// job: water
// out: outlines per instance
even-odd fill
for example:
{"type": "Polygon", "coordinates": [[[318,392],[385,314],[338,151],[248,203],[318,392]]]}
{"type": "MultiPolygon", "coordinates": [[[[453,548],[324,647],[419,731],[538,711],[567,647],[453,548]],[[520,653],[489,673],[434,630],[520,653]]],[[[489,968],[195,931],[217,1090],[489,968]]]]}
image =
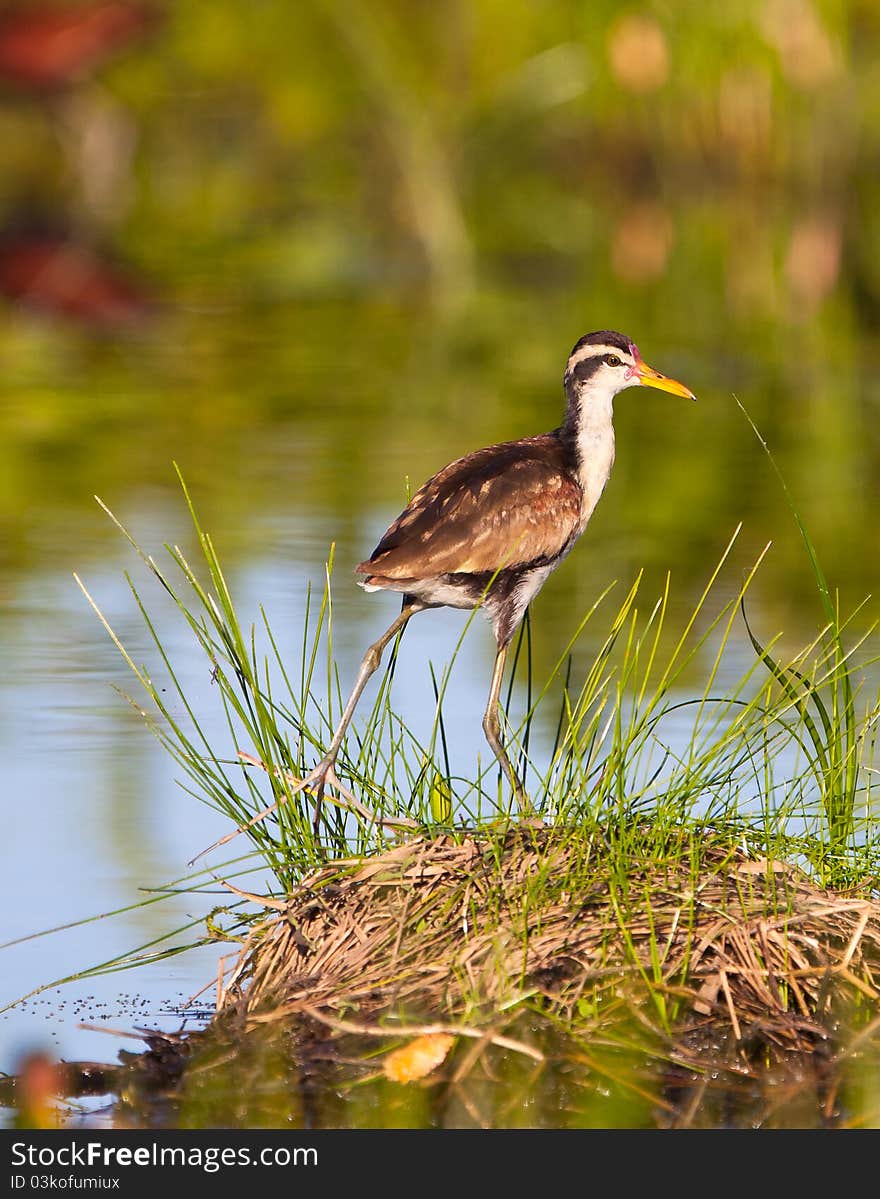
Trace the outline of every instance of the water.
{"type": "MultiPolygon", "coordinates": [[[[175,668],[210,735],[225,745],[223,723],[207,664],[178,615],[118,532],[83,493],[71,507],[49,505],[28,516],[29,559],[7,571],[7,595],[2,620],[4,661],[0,697],[6,821],[4,941],[137,904],[144,891],[184,877],[188,858],[229,830],[224,820],[179,788],[179,771],[115,688],[137,697],[138,685],[72,579],[75,568],[136,661],[160,669],[122,574],[131,571],[170,649],[175,668]]],[[[249,505],[250,478],[233,481],[241,509],[229,504],[223,470],[191,485],[222,555],[231,547],[229,581],[243,617],[257,621],[262,603],[296,674],[308,584],[320,592],[330,539],[336,536],[335,645],[343,680],[352,679],[361,650],[386,626],[396,608],[389,596],[365,596],[353,583],[351,567],[372,545],[392,514],[406,450],[381,465],[390,497],[385,507],[362,511],[355,485],[331,503],[340,473],[327,446],[311,450],[309,495],[304,504],[297,484],[299,447],[293,422],[253,449],[241,474],[258,476],[263,492],[249,505]]],[[[142,966],[131,974],[91,977],[5,1013],[0,1022],[0,1068],[13,1069],[23,1048],[44,1046],[65,1058],[111,1058],[124,1043],[77,1028],[80,1020],[120,1027],[180,1027],[179,1005],[212,980],[219,951],[206,950],[142,966]],[[135,1008],[119,994],[136,996],[135,1008]]],[[[132,951],[195,921],[195,928],[172,939],[181,944],[202,932],[197,921],[227,896],[217,884],[210,895],[177,897],[4,949],[3,1003],[57,979],[132,951]]],[[[597,588],[613,580],[604,552],[619,539],[623,482],[607,495],[605,528],[593,529],[535,606],[533,629],[537,671],[549,669],[597,588]]],[[[454,773],[470,774],[487,753],[480,728],[494,647],[488,627],[476,620],[453,672],[445,714],[454,773]]],[[[424,614],[410,622],[395,678],[395,705],[425,738],[434,714],[427,662],[439,673],[449,659],[466,620],[465,614],[443,611],[424,614]]],[[[192,532],[170,468],[165,467],[166,484],[104,493],[144,546],[159,556],[162,541],[179,542],[193,561],[192,532]]],[[[673,748],[686,744],[691,722],[686,713],[663,729],[673,748]]],[[[532,744],[537,760],[550,753],[551,713],[532,744]]],[[[695,592],[689,586],[674,595],[673,620],[684,618],[695,592]]],[[[749,656],[740,642],[720,686],[744,669],[749,656]]],[[[473,443],[472,431],[463,428],[459,443],[473,443]]],[[[238,884],[259,891],[259,877],[238,884]]]]}

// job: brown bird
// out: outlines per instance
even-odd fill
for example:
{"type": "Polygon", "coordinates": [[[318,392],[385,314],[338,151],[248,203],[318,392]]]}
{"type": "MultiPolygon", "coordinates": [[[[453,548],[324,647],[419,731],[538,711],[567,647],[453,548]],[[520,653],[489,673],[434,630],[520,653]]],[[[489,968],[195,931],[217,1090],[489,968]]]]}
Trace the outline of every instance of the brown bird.
{"type": "Polygon", "coordinates": [[[425,483],[385,533],[369,559],[357,565],[366,591],[387,590],[403,594],[402,612],[366,652],[353,689],[324,759],[297,785],[316,791],[316,829],[324,786],[331,785],[360,811],[365,811],[338,779],[334,768],[344,735],[366,684],[379,665],[384,648],[417,612],[439,605],[471,610],[480,604],[493,625],[498,648],[483,723],[484,733],[512,788],[522,812],[530,810],[526,792],[502,744],[498,708],[503,671],[510,642],[532,599],[582,534],[608,480],[614,460],[613,401],[618,391],[643,384],[694,400],[689,388],[647,366],[632,340],[617,332],[601,331],[582,336],[569,355],[563,379],[567,404],[564,422],[554,431],[476,450],[446,466],[425,483]]]}

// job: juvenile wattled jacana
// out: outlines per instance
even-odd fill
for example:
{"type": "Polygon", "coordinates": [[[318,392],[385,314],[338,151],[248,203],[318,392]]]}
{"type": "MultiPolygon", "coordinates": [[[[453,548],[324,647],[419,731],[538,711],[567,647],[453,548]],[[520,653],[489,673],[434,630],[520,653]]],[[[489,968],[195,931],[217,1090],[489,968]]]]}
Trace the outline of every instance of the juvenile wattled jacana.
{"type": "Polygon", "coordinates": [[[608,480],[614,459],[613,399],[619,391],[642,384],[694,400],[690,389],[646,365],[634,343],[620,333],[600,330],[580,338],[569,355],[564,376],[567,410],[562,424],[552,432],[486,447],[450,463],[425,483],[385,533],[369,558],[357,567],[366,591],[387,590],[403,594],[402,610],[383,635],[366,651],[353,689],[324,758],[296,787],[316,793],[315,825],[319,824],[322,790],[329,784],[359,810],[364,811],[336,776],[335,765],[342,741],[366,684],[379,665],[384,648],[417,612],[442,605],[470,610],[480,604],[492,623],[498,647],[482,729],[515,794],[521,811],[530,809],[524,787],[511,764],[502,743],[498,709],[500,689],[508,646],[532,599],[582,534],[608,480]]]}
{"type": "MultiPolygon", "coordinates": [[[[511,786],[523,814],[530,811],[527,794],[504,749],[497,710],[508,646],[530,602],[584,530],[608,480],[614,459],[613,398],[621,390],[643,384],[694,400],[690,389],[646,365],[634,343],[618,332],[600,331],[581,337],[569,356],[563,378],[567,404],[564,422],[552,432],[483,448],[451,463],[427,481],[385,533],[370,558],[356,567],[366,591],[389,590],[403,594],[402,610],[383,635],[366,650],[354,687],[324,757],[309,774],[292,782],[291,793],[308,789],[315,794],[314,827],[318,831],[324,787],[333,786],[344,804],[367,819],[373,816],[338,779],[334,764],[365,685],[380,664],[382,652],[416,612],[443,605],[471,610],[480,603],[493,625],[498,648],[482,728],[511,786]]],[[[215,849],[275,811],[275,803],[208,848],[215,849]]],[[[380,824],[414,826],[410,819],[382,817],[380,824]]],[[[239,753],[243,762],[270,768],[248,753],[239,753]]]]}

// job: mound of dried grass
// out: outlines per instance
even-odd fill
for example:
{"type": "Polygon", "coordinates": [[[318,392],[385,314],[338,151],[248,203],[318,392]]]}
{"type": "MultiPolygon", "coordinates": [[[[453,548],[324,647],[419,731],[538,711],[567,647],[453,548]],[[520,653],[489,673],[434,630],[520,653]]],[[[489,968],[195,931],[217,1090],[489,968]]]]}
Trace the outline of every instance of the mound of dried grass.
{"type": "MultiPolygon", "coordinates": [[[[389,1015],[498,1026],[500,1012],[515,1010],[519,998],[568,1020],[628,995],[643,1004],[646,988],[664,999],[679,1028],[692,1035],[699,1027],[782,1052],[811,1047],[826,1034],[833,1006],[880,999],[880,906],[874,900],[825,892],[784,862],[754,861],[743,852],[701,842],[698,853],[679,853],[675,865],[629,862],[624,881],[609,873],[607,847],[600,841],[565,835],[561,830],[521,828],[493,838],[415,838],[367,860],[333,862],[314,872],[252,932],[221,995],[220,1012],[260,1021],[304,1013],[351,1033],[352,1019],[338,1020],[339,1009],[375,1021],[389,1015]]],[[[402,1032],[400,1019],[388,1026],[389,1034],[402,1032]]]]}

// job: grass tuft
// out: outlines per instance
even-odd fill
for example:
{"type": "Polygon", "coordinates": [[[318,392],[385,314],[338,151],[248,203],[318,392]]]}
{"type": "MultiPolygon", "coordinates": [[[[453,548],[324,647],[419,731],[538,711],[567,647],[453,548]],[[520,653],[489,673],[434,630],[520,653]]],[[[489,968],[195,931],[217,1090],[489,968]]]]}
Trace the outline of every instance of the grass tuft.
{"type": "MultiPolygon", "coordinates": [[[[719,603],[719,580],[727,581],[739,526],[727,541],[693,609],[679,630],[669,628],[671,582],[642,605],[643,578],[638,576],[615,607],[610,587],[586,611],[546,679],[535,680],[527,622],[514,651],[525,674],[525,714],[507,733],[512,756],[518,754],[533,800],[544,821],[582,832],[601,829],[619,864],[621,915],[625,917],[627,862],[640,857],[661,862],[695,824],[729,829],[734,844],[750,843],[761,855],[793,857],[831,886],[850,885],[876,868],[875,817],[869,795],[879,699],[856,710],[855,662],[865,638],[844,649],[845,622],[833,606],[826,627],[790,661],[781,660],[775,642],[761,643],[746,616],[746,599],[769,547],[764,548],[733,595],[719,603]],[[719,692],[717,682],[735,641],[740,612],[756,656],[735,682],[719,692]],[[579,672],[573,664],[587,635],[596,649],[579,672]],[[556,728],[550,749],[541,730],[556,728]],[[705,681],[697,690],[690,681],[699,673],[705,681]]],[[[170,687],[167,692],[132,657],[80,580],[80,585],[147,696],[147,704],[131,701],[185,774],[185,787],[230,819],[229,839],[243,832],[285,893],[325,860],[380,852],[405,831],[490,829],[508,822],[511,798],[494,761],[471,778],[453,777],[443,708],[452,672],[477,612],[470,613],[450,659],[438,676],[430,667],[436,709],[427,740],[421,742],[392,703],[396,645],[372,703],[349,730],[336,766],[341,780],[363,806],[354,811],[329,797],[318,838],[312,825],[312,798],[297,785],[329,743],[344,694],[333,652],[332,546],[320,595],[307,592],[299,658],[279,644],[263,608],[255,625],[243,625],[211,536],[203,528],[181,477],[201,556],[197,570],[177,546],[166,545],[167,564],[160,565],[102,504],[182,616],[203,652],[225,715],[226,742],[211,744],[138,587],[127,580],[170,687]]],[[[814,548],[798,516],[827,617],[830,594],[814,548]]],[[[515,699],[512,673],[506,709],[515,699]]]]}

